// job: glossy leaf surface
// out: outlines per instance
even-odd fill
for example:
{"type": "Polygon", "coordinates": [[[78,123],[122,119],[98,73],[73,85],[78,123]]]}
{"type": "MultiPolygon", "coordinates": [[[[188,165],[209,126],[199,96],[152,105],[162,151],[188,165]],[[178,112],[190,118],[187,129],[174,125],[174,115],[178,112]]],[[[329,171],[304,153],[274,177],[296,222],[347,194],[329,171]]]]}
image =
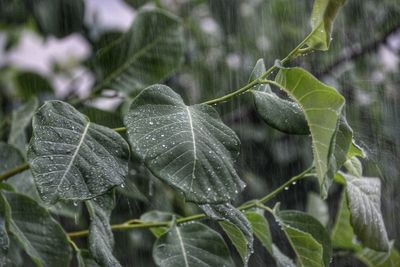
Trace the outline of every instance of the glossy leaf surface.
{"type": "Polygon", "coordinates": [[[205,105],[199,105],[189,106],[185,105],[181,97],[168,87],[161,85],[154,85],[143,90],[133,101],[129,111],[124,120],[133,152],[149,169],[154,175],[183,192],[187,200],[199,203],[215,203],[226,202],[235,197],[243,188],[244,184],[238,176],[234,168],[234,161],[238,158],[240,141],[234,132],[221,121],[217,113],[212,107],[205,105]]]}
{"type": "Polygon", "coordinates": [[[38,110],[33,119],[33,136],[29,145],[28,156],[35,182],[41,197],[45,202],[54,203],[60,199],[71,200],[83,200],[92,198],[102,194],[114,186],[122,183],[127,173],[129,152],[128,145],[120,135],[111,129],[92,123],[82,114],[68,104],[60,101],[49,101],[38,110]]]}

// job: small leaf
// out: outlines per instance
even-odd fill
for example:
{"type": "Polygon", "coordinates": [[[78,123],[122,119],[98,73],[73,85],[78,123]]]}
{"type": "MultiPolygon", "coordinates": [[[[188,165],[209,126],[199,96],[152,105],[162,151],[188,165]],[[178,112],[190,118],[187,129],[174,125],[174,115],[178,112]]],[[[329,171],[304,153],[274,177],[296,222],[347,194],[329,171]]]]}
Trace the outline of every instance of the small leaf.
{"type": "Polygon", "coordinates": [[[350,174],[356,177],[361,177],[362,175],[362,164],[358,158],[359,157],[353,156],[355,157],[352,157],[345,162],[344,166],[349,174],[350,174]]]}
{"type": "Polygon", "coordinates": [[[381,182],[379,178],[366,178],[368,177],[359,178],[343,173],[342,175],[346,182],[346,190],[350,212],[351,212],[351,223],[357,236],[363,243],[365,245],[372,249],[379,251],[388,251],[389,247],[389,242],[380,207],[381,203],[380,199],[381,197],[381,182]]]}
{"type": "Polygon", "coordinates": [[[350,222],[351,215],[348,207],[346,194],[343,192],[340,203],[335,223],[332,230],[331,236],[332,244],[334,248],[354,250],[359,250],[359,245],[354,242],[355,237],[353,229],[350,222]]]}
{"type": "Polygon", "coordinates": [[[168,87],[161,85],[156,85],[144,89],[132,102],[130,109],[124,120],[127,129],[132,151],[139,159],[143,161],[152,173],[157,177],[183,192],[188,201],[204,204],[226,202],[233,198],[243,189],[244,185],[234,169],[234,161],[238,158],[240,141],[234,132],[221,121],[216,111],[207,105],[199,105],[189,106],[185,105],[181,97],[168,87]]]}
{"type": "Polygon", "coordinates": [[[293,261],[280,251],[278,247],[273,244],[272,245],[272,255],[277,265],[277,267],[296,267],[296,265],[293,261]]]}
{"type": "Polygon", "coordinates": [[[23,195],[15,193],[2,191],[3,201],[6,201],[10,207],[10,211],[6,219],[9,231],[14,235],[19,242],[21,246],[32,259],[37,266],[69,266],[70,256],[70,249],[66,234],[60,225],[50,215],[47,210],[39,205],[32,199],[23,195]]]}
{"type": "Polygon", "coordinates": [[[272,241],[272,239],[268,222],[264,216],[256,212],[251,211],[247,211],[245,215],[250,223],[254,234],[260,241],[265,248],[267,249],[270,254],[273,254],[272,241]]]}
{"type": "MultiPolygon", "coordinates": [[[[248,83],[260,78],[262,75],[262,74],[266,72],[266,69],[265,64],[263,59],[261,57],[256,63],[256,64],[251,73],[250,76],[248,83]]],[[[269,93],[272,92],[271,89],[268,84],[259,84],[255,86],[254,85],[253,90],[261,91],[269,93]]]]}
{"type": "Polygon", "coordinates": [[[200,223],[195,222],[188,224],[179,226],[173,225],[170,230],[161,236],[154,245],[153,250],[153,257],[157,266],[166,267],[219,266],[234,266],[228,249],[222,237],[216,232],[210,228],[200,223]]]}
{"type": "Polygon", "coordinates": [[[77,254],[78,266],[81,267],[100,267],[100,265],[95,261],[87,250],[79,250],[79,252],[77,254]]]}
{"type": "Polygon", "coordinates": [[[121,266],[117,259],[113,255],[112,253],[114,245],[114,239],[110,224],[110,217],[112,210],[115,206],[114,192],[111,191],[95,199],[86,201],[86,206],[88,210],[90,217],[89,240],[89,250],[94,259],[98,263],[102,266],[112,266],[114,267],[121,266]]]}
{"type": "Polygon", "coordinates": [[[303,212],[297,211],[282,211],[278,213],[279,219],[292,244],[294,249],[299,257],[304,266],[317,266],[316,263],[322,261],[322,266],[329,266],[332,255],[332,249],[329,235],[326,230],[318,220],[311,216],[303,212]],[[313,247],[316,251],[311,251],[313,247]],[[321,250],[318,249],[320,245],[321,250]],[[310,247],[306,246],[310,245],[310,247]]]}
{"type": "Polygon", "coordinates": [[[9,136],[8,141],[9,144],[13,145],[18,148],[21,152],[25,154],[26,150],[27,138],[25,130],[30,125],[33,115],[35,111],[38,107],[38,101],[36,98],[32,98],[25,103],[19,108],[12,112],[12,116],[11,127],[9,136]]]}
{"type": "MultiPolygon", "coordinates": [[[[175,218],[173,217],[178,217],[179,219],[179,216],[177,216],[172,213],[153,210],[145,213],[141,215],[140,219],[144,221],[171,221],[175,218]]],[[[158,238],[166,232],[168,231],[168,227],[152,227],[154,228],[150,228],[150,231],[158,238]]]]}
{"type": "Polygon", "coordinates": [[[306,212],[318,220],[322,225],[326,226],[329,220],[329,214],[328,207],[327,203],[323,200],[321,199],[319,195],[313,192],[310,192],[309,194],[308,192],[306,212]]]}
{"type": "Polygon", "coordinates": [[[321,195],[325,198],[331,182],[332,177],[327,177],[329,166],[333,152],[331,146],[334,142],[336,132],[339,120],[345,100],[335,89],[322,83],[309,73],[300,68],[289,68],[280,70],[276,77],[276,81],[289,95],[293,99],[300,105],[303,110],[310,129],[312,139],[314,159],[314,164],[321,189],[321,195]]]}
{"type": "Polygon", "coordinates": [[[330,45],[331,37],[332,30],[334,21],[341,7],[345,4],[346,0],[315,0],[312,12],[311,20],[311,24],[313,32],[312,36],[307,40],[307,45],[313,49],[322,50],[328,50],[330,45]]]}
{"type": "Polygon", "coordinates": [[[45,202],[54,203],[60,199],[69,200],[86,200],[102,194],[114,186],[121,184],[127,173],[127,160],[129,156],[129,149],[127,144],[121,136],[111,129],[92,123],[83,115],[68,104],[60,101],[49,101],[38,110],[33,119],[33,134],[28,151],[28,157],[35,182],[41,197],[45,202]]]}
{"type": "Polygon", "coordinates": [[[32,0],[32,10],[35,18],[40,30],[47,35],[54,35],[57,37],[63,37],[68,35],[74,32],[78,32],[82,31],[83,27],[84,11],[84,2],[81,0],[59,0],[55,1],[51,0],[32,0]]]}
{"type": "Polygon", "coordinates": [[[243,261],[246,266],[250,256],[253,252],[253,244],[254,240],[251,226],[245,215],[230,204],[226,203],[227,204],[209,205],[210,204],[200,206],[206,214],[210,217],[215,220],[221,220],[220,224],[223,229],[230,239],[237,250],[243,261]]]}
{"type": "Polygon", "coordinates": [[[96,54],[96,64],[99,69],[99,75],[102,79],[99,85],[102,88],[107,87],[128,92],[132,92],[133,90],[142,89],[151,84],[160,82],[176,71],[183,61],[183,31],[182,26],[178,18],[171,14],[161,10],[139,10],[131,27],[122,37],[115,40],[109,45],[99,50],[96,54]]]}

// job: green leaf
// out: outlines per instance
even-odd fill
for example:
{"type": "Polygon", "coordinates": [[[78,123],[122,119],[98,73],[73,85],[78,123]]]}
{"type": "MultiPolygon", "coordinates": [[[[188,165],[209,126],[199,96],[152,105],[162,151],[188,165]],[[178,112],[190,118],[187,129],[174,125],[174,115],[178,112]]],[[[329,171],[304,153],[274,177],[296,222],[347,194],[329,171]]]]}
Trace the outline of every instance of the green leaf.
{"type": "Polygon", "coordinates": [[[187,200],[202,204],[227,202],[232,199],[243,189],[244,185],[234,169],[234,161],[238,158],[240,141],[234,132],[221,121],[216,111],[208,105],[199,105],[189,106],[185,105],[181,97],[168,87],[161,85],[154,85],[143,90],[133,101],[129,111],[124,120],[133,153],[147,166],[154,175],[184,193],[187,200]]]}
{"type": "Polygon", "coordinates": [[[318,266],[317,263],[322,264],[319,266],[329,266],[332,255],[332,249],[329,235],[326,230],[318,220],[311,216],[303,212],[297,211],[281,211],[278,215],[280,222],[283,227],[285,232],[293,245],[293,247],[300,260],[304,266],[318,266]]]}
{"type": "MultiPolygon", "coordinates": [[[[180,218],[172,213],[154,210],[145,213],[141,215],[140,219],[144,221],[171,221],[175,218],[173,217],[177,217],[180,218]]],[[[149,229],[151,230],[150,231],[158,238],[166,232],[168,231],[168,227],[154,227],[149,229]]]]}
{"type": "Polygon", "coordinates": [[[154,245],[153,250],[153,257],[157,266],[166,267],[183,267],[206,266],[234,266],[228,249],[222,237],[216,232],[210,228],[200,223],[195,222],[188,224],[179,226],[173,225],[170,230],[159,238],[154,245]]]}
{"type": "Polygon", "coordinates": [[[0,174],[4,173],[19,166],[20,165],[26,163],[22,154],[18,149],[11,145],[7,144],[3,142],[0,142],[0,174]]]}
{"type": "Polygon", "coordinates": [[[400,266],[400,254],[397,249],[393,247],[389,256],[385,261],[378,266],[376,267],[396,267],[400,266]]]}
{"type": "Polygon", "coordinates": [[[6,201],[10,208],[10,210],[6,218],[8,229],[17,239],[20,245],[31,258],[37,266],[69,266],[70,256],[70,249],[66,234],[60,225],[50,215],[47,210],[39,205],[32,199],[23,195],[15,193],[2,191],[2,201],[6,201]]]}
{"type": "Polygon", "coordinates": [[[362,164],[358,158],[359,157],[353,156],[355,157],[352,157],[345,162],[344,166],[349,174],[350,174],[356,177],[362,177],[362,164]]]}
{"type": "Polygon", "coordinates": [[[25,130],[30,125],[33,115],[35,111],[38,107],[38,102],[37,98],[32,98],[14,111],[12,113],[11,127],[9,136],[8,141],[9,144],[13,145],[19,149],[22,153],[26,153],[27,138],[25,130]]]}
{"type": "Polygon", "coordinates": [[[142,89],[149,85],[162,81],[175,72],[181,64],[183,60],[183,31],[182,26],[178,18],[171,14],[160,10],[140,10],[137,15],[129,31],[109,45],[99,50],[96,54],[96,65],[98,68],[98,75],[102,78],[98,87],[103,88],[108,87],[113,89],[131,92],[138,89],[142,89]]]}
{"type": "Polygon", "coordinates": [[[115,206],[114,191],[107,192],[108,193],[94,199],[86,201],[86,206],[88,210],[90,217],[89,240],[89,250],[94,260],[102,266],[112,266],[114,267],[121,266],[117,259],[113,255],[112,253],[114,245],[114,239],[110,224],[110,220],[111,212],[115,206]]]}
{"type": "Polygon", "coordinates": [[[280,70],[276,77],[276,81],[282,89],[284,89],[289,95],[294,100],[300,105],[304,112],[311,133],[314,158],[314,164],[321,189],[321,195],[325,198],[331,182],[331,177],[327,177],[332,154],[331,144],[334,144],[335,136],[339,120],[345,100],[335,89],[322,83],[309,73],[300,68],[289,68],[280,70]]]}
{"type": "Polygon", "coordinates": [[[22,100],[27,101],[33,97],[37,97],[48,94],[53,94],[53,89],[49,81],[40,75],[36,73],[32,72],[18,72],[14,78],[15,86],[18,95],[22,100]]]}
{"type": "Polygon", "coordinates": [[[95,261],[87,250],[79,250],[79,252],[77,254],[78,266],[81,267],[100,267],[100,265],[95,261]]]}
{"type": "Polygon", "coordinates": [[[67,103],[59,101],[49,101],[38,110],[33,119],[33,134],[28,151],[28,157],[35,182],[41,197],[45,202],[54,203],[60,199],[69,200],[86,200],[102,194],[114,186],[121,184],[127,173],[127,160],[129,156],[129,149],[127,144],[121,136],[111,129],[92,123],[83,115],[67,103]]]}
{"type": "Polygon", "coordinates": [[[389,247],[389,242],[380,207],[381,203],[381,182],[379,178],[368,178],[366,177],[360,178],[344,173],[342,175],[346,183],[346,190],[349,207],[351,214],[351,223],[358,238],[362,241],[365,246],[378,251],[388,251],[389,247]]]}
{"type": "Polygon", "coordinates": [[[200,206],[206,214],[210,217],[215,220],[221,220],[220,224],[223,229],[232,242],[241,257],[244,264],[247,265],[250,256],[253,252],[253,241],[254,243],[253,232],[250,223],[245,215],[229,203],[224,203],[226,204],[210,205],[209,204],[200,206]]]}
{"type": "MultiPolygon", "coordinates": [[[[262,59],[258,59],[258,60],[250,75],[250,77],[248,83],[260,78],[266,71],[264,60],[261,58],[262,59]]],[[[268,93],[272,92],[270,86],[267,84],[259,84],[255,86],[254,85],[253,90],[257,90],[266,92],[268,93]]]]}
{"type": "Polygon", "coordinates": [[[260,241],[265,248],[267,249],[270,254],[272,254],[272,239],[268,222],[264,216],[263,215],[253,211],[249,211],[245,213],[245,215],[250,223],[254,234],[260,241]]]}
{"type": "Polygon", "coordinates": [[[332,230],[331,235],[332,244],[334,248],[354,250],[359,250],[359,245],[354,242],[355,240],[354,232],[350,222],[351,214],[347,202],[347,198],[345,192],[343,192],[341,198],[340,204],[337,215],[335,223],[332,230]]]}
{"type": "Polygon", "coordinates": [[[346,0],[315,0],[312,12],[311,19],[311,24],[313,33],[307,41],[306,44],[311,48],[324,51],[329,49],[331,39],[331,35],[334,21],[341,7],[345,4],[346,0]]]}
{"type": "Polygon", "coordinates": [[[277,267],[296,267],[296,265],[293,261],[280,251],[278,247],[273,244],[272,245],[272,255],[277,265],[277,267]]]}
{"type": "Polygon", "coordinates": [[[313,192],[309,192],[307,196],[307,205],[306,210],[308,214],[309,214],[318,220],[322,225],[326,226],[329,220],[329,214],[328,207],[327,203],[323,200],[321,199],[319,195],[313,192]]]}
{"type": "Polygon", "coordinates": [[[83,28],[84,10],[84,2],[81,0],[59,0],[55,1],[51,0],[33,0],[31,7],[36,21],[40,30],[46,35],[53,35],[57,37],[63,37],[68,35],[74,32],[81,32],[83,28]]]}

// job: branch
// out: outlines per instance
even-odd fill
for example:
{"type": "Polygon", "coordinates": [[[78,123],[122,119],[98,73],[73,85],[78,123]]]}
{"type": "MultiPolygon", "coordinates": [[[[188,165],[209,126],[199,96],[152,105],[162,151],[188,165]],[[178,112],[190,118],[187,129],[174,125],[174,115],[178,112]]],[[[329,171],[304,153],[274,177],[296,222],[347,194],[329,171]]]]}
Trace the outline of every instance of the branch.
{"type": "Polygon", "coordinates": [[[20,165],[13,169],[9,170],[4,173],[0,175],[0,182],[5,180],[9,178],[26,170],[30,168],[30,165],[27,163],[20,165]]]}
{"type": "MultiPolygon", "coordinates": [[[[273,191],[261,199],[257,199],[250,201],[243,205],[237,207],[240,211],[244,211],[256,207],[260,207],[261,204],[268,201],[288,187],[294,182],[298,181],[307,177],[313,176],[315,175],[309,172],[314,168],[310,167],[298,175],[291,178],[283,184],[273,191]]],[[[170,221],[155,221],[147,222],[135,219],[133,220],[129,220],[121,224],[111,225],[111,229],[114,231],[136,229],[145,229],[157,227],[168,227],[174,222],[170,221]]],[[[198,220],[203,219],[207,217],[205,213],[197,214],[185,217],[179,218],[175,221],[178,225],[184,223],[198,220]]],[[[67,233],[70,238],[83,237],[89,235],[89,230],[83,230],[79,231],[67,233]]]]}
{"type": "Polygon", "coordinates": [[[380,37],[373,41],[365,45],[360,47],[360,45],[355,45],[347,49],[346,48],[340,57],[339,57],[328,66],[321,71],[315,74],[319,77],[327,75],[344,63],[355,60],[369,53],[375,52],[382,45],[386,44],[390,36],[400,29],[400,24],[396,24],[391,28],[380,36],[380,37]]]}

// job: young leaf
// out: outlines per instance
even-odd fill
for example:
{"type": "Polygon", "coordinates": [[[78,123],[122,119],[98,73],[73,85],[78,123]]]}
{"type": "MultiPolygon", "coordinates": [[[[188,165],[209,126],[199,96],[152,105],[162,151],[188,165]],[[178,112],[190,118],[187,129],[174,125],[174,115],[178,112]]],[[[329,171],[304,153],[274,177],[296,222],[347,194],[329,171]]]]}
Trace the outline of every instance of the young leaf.
{"type": "Polygon", "coordinates": [[[254,240],[251,226],[245,215],[234,207],[229,203],[213,205],[202,205],[200,206],[206,214],[210,217],[215,220],[221,220],[220,224],[221,226],[232,242],[234,246],[235,246],[245,265],[247,265],[250,256],[253,252],[253,244],[254,240]]]}
{"type": "Polygon", "coordinates": [[[134,100],[127,115],[124,119],[133,153],[142,160],[154,175],[183,192],[187,200],[202,204],[227,202],[235,197],[243,188],[244,184],[237,175],[233,165],[239,153],[239,139],[233,131],[222,123],[217,113],[212,107],[205,105],[199,105],[189,106],[185,105],[181,97],[168,87],[161,85],[154,85],[143,90],[134,100]]]}
{"type": "Polygon", "coordinates": [[[381,203],[380,199],[381,197],[381,182],[379,178],[365,178],[367,177],[360,178],[347,174],[341,174],[345,180],[346,186],[346,190],[350,212],[351,212],[351,223],[356,234],[363,243],[365,245],[372,249],[379,251],[388,251],[389,247],[389,242],[380,207],[381,203]]]}
{"type": "Polygon", "coordinates": [[[102,194],[114,186],[121,184],[127,173],[128,166],[129,149],[127,144],[121,136],[111,129],[92,123],[83,115],[67,103],[59,101],[49,101],[38,110],[33,119],[33,134],[28,151],[28,157],[35,182],[41,197],[45,202],[54,203],[60,199],[69,200],[86,200],[102,194]]]}
{"type": "Polygon", "coordinates": [[[277,265],[277,267],[296,267],[296,265],[293,261],[280,251],[278,247],[273,244],[272,245],[272,255],[277,265]]]}
{"type": "Polygon", "coordinates": [[[228,249],[222,237],[216,232],[210,228],[200,223],[195,222],[188,224],[179,226],[173,225],[170,230],[161,236],[154,245],[153,250],[153,257],[157,265],[163,267],[183,267],[206,266],[234,266],[228,249]]]}
{"type": "Polygon", "coordinates": [[[110,216],[113,209],[115,205],[114,193],[115,192],[111,191],[95,199],[86,201],[86,206],[88,210],[90,217],[89,240],[89,250],[94,260],[102,266],[115,266],[113,267],[121,266],[117,259],[113,255],[112,253],[114,245],[114,239],[110,224],[110,216]]]}
{"type": "Polygon", "coordinates": [[[79,250],[79,252],[77,254],[78,266],[81,267],[100,267],[100,265],[95,261],[87,250],[79,250]]]}
{"type": "Polygon", "coordinates": [[[309,73],[300,68],[288,68],[280,70],[276,77],[276,81],[290,96],[293,99],[300,105],[304,112],[311,134],[313,147],[314,163],[321,189],[321,195],[325,198],[331,182],[329,177],[327,180],[327,175],[331,158],[333,152],[331,148],[336,132],[339,120],[345,100],[335,89],[322,83],[309,73]]]}
{"type": "Polygon", "coordinates": [[[354,250],[358,250],[359,247],[360,246],[354,243],[354,232],[352,227],[350,223],[351,214],[347,202],[347,198],[345,192],[343,192],[341,198],[340,204],[337,215],[335,223],[332,230],[331,235],[332,244],[334,248],[354,250]]]}
{"type": "Polygon", "coordinates": [[[362,177],[362,164],[358,158],[359,157],[353,156],[355,157],[352,157],[345,162],[344,166],[349,174],[350,174],[356,177],[362,177]]]}
{"type": "Polygon", "coordinates": [[[36,98],[32,98],[23,105],[14,111],[12,113],[12,120],[10,132],[8,140],[8,143],[18,148],[22,153],[26,152],[27,137],[25,132],[26,128],[30,125],[33,115],[35,111],[38,107],[38,101],[36,98]]]}
{"type": "Polygon", "coordinates": [[[180,22],[178,18],[171,14],[161,10],[140,10],[136,16],[131,28],[121,38],[117,39],[109,45],[99,50],[96,54],[96,63],[99,68],[99,75],[102,79],[99,84],[102,88],[107,87],[128,92],[132,92],[133,90],[142,89],[151,84],[159,82],[171,75],[179,67],[183,60],[183,30],[180,22]]]}
{"type": "Polygon", "coordinates": [[[264,216],[256,212],[252,211],[247,211],[245,215],[250,223],[254,234],[271,255],[272,255],[273,251],[272,244],[272,239],[270,231],[268,222],[264,216]]]}
{"type": "Polygon", "coordinates": [[[283,227],[286,234],[293,245],[295,250],[304,266],[313,266],[322,259],[322,266],[329,266],[332,254],[332,249],[329,235],[326,230],[317,219],[303,212],[297,211],[282,211],[278,213],[279,220],[283,227]],[[319,247],[321,247],[321,254],[322,258],[319,258],[319,247]],[[316,250],[312,252],[310,250],[315,247],[316,250]],[[307,248],[308,244],[312,247],[307,248]]]}
{"type": "MultiPolygon", "coordinates": [[[[250,75],[248,83],[249,83],[261,77],[266,71],[264,60],[261,57],[256,63],[250,75]]],[[[253,90],[259,91],[263,91],[268,93],[272,92],[271,89],[268,84],[259,84],[255,86],[254,85],[253,90]]]]}
{"type": "Polygon", "coordinates": [[[6,217],[7,226],[9,231],[16,237],[20,245],[31,258],[37,266],[69,266],[70,256],[70,249],[66,234],[60,225],[50,215],[47,210],[39,205],[33,200],[23,195],[15,193],[2,191],[2,201],[6,202],[10,209],[6,217]]]}
{"type": "Polygon", "coordinates": [[[313,33],[307,41],[307,45],[311,48],[324,51],[329,49],[331,39],[331,35],[334,21],[341,7],[345,4],[346,0],[315,0],[312,12],[311,20],[311,24],[313,33]]]}

